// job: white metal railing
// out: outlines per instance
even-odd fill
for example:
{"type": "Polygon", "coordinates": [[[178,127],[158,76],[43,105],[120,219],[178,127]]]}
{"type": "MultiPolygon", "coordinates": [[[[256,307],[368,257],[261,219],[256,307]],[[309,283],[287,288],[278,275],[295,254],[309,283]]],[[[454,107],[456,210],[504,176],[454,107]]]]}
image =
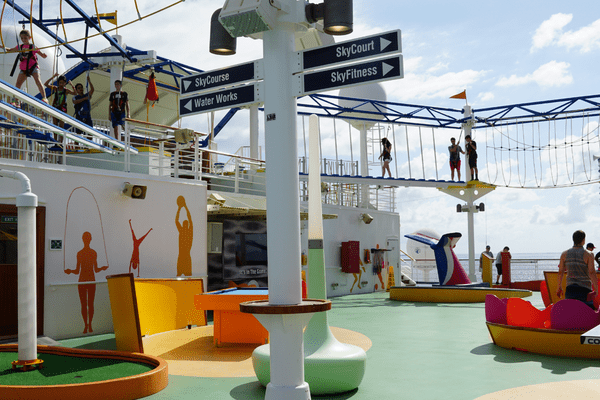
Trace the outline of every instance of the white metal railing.
{"type": "MultiPolygon", "coordinates": [[[[264,162],[227,153],[201,149],[197,145],[199,134],[195,134],[195,140],[184,143],[175,143],[174,133],[177,128],[131,120],[127,120],[125,130],[121,136],[127,146],[124,150],[114,150],[114,154],[90,149],[71,140],[60,138],[55,141],[52,134],[36,126],[35,130],[48,135],[47,138],[30,138],[18,133],[7,125],[0,128],[0,158],[14,159],[44,163],[57,163],[74,166],[139,173],[149,175],[206,181],[210,189],[222,191],[261,195],[265,195],[264,162]],[[135,153],[129,150],[130,145],[137,149],[135,153]],[[232,168],[219,168],[226,164],[232,168]]],[[[94,121],[95,128],[113,136],[109,121],[94,121]]],[[[14,121],[11,115],[5,114],[9,120],[27,125],[26,121],[14,121]]],[[[100,143],[101,139],[93,138],[94,143],[100,143]]]]}
{"type": "MultiPolygon", "coordinates": [[[[511,261],[511,281],[516,282],[527,281],[544,280],[544,271],[558,271],[558,267],[559,259],[517,259],[513,258],[511,261]]],[[[438,282],[437,268],[420,268],[412,267],[412,279],[419,282],[438,282]]],[[[479,260],[475,259],[476,274],[478,281],[482,281],[482,275],[479,269],[479,260]]],[[[459,259],[464,269],[468,272],[469,259],[459,259]]],[[[495,282],[496,270],[495,263],[492,266],[492,273],[495,282]]]]}
{"type": "MultiPolygon", "coordinates": [[[[360,207],[395,212],[396,206],[395,196],[396,192],[393,188],[380,185],[368,185],[368,190],[364,193],[369,197],[362,199],[363,193],[361,189],[364,184],[358,183],[351,183],[333,182],[329,181],[321,183],[321,194],[323,203],[348,207],[360,207]]],[[[355,177],[361,177],[358,172],[358,162],[342,160],[321,159],[321,173],[334,176],[337,175],[355,177]]],[[[301,201],[308,201],[308,185],[307,181],[301,181],[299,190],[301,201]]],[[[298,169],[300,173],[308,174],[308,157],[299,157],[298,162],[298,169]]]]}

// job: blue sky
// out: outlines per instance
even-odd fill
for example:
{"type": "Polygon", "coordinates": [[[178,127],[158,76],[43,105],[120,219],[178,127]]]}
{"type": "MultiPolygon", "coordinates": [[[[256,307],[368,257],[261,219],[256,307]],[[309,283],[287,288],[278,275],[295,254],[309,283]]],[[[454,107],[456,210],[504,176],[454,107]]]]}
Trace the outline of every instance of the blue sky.
{"type": "MultiPolygon", "coordinates": [[[[600,89],[600,3],[594,1],[578,2],[552,1],[419,1],[354,0],[354,33],[338,40],[346,40],[394,29],[402,29],[405,79],[384,83],[388,101],[461,109],[465,101],[448,99],[452,95],[466,89],[469,103],[475,108],[480,108],[585,95],[597,94],[600,89]]],[[[572,231],[582,229],[588,233],[588,239],[600,246],[600,199],[598,183],[559,189],[516,189],[499,187],[481,200],[486,204],[486,212],[475,215],[476,247],[477,255],[489,242],[494,252],[507,244],[514,253],[555,253],[570,247],[572,231]]],[[[208,37],[210,14],[224,4],[223,0],[187,0],[167,10],[119,30],[125,42],[136,48],[157,50],[158,54],[205,70],[229,66],[262,57],[262,41],[244,38],[238,39],[238,52],[235,56],[219,57],[208,53],[208,37]]],[[[467,253],[467,216],[454,212],[458,201],[433,189],[410,188],[398,190],[398,207],[400,214],[402,235],[424,228],[434,229],[440,233],[458,231],[465,235],[456,248],[458,253],[467,253]]],[[[446,144],[451,136],[458,136],[459,131],[435,131],[437,165],[433,164],[433,147],[428,138],[423,147],[428,172],[437,171],[440,179],[449,179],[446,144]]],[[[219,150],[231,152],[248,143],[247,113],[240,112],[217,139],[219,150]]],[[[119,24],[137,18],[134,1],[98,0],[99,12],[119,11],[119,24]]],[[[140,13],[144,15],[171,4],[171,0],[138,0],[140,13]]],[[[582,161],[565,155],[557,158],[555,167],[563,173],[573,165],[581,175],[582,161]]],[[[206,132],[206,116],[185,119],[182,124],[206,132]]],[[[489,133],[477,130],[474,135],[482,152],[492,141],[489,133]]],[[[406,155],[398,145],[398,175],[406,173],[406,155]]],[[[597,118],[586,127],[597,142],[597,118]]],[[[487,169],[480,157],[480,180],[486,180],[487,169]]],[[[331,142],[333,135],[324,124],[322,135],[331,142]]],[[[91,47],[102,48],[107,45],[102,41],[92,41],[91,47]]],[[[57,0],[44,2],[47,9],[59,4],[57,0]]],[[[420,161],[417,150],[411,150],[413,162],[420,161]]],[[[71,38],[84,33],[72,27],[71,38]]],[[[543,186],[551,186],[547,169],[543,186]]],[[[94,13],[92,5],[82,6],[90,15],[94,13]]],[[[600,146],[596,144],[590,151],[600,155],[600,146]]],[[[593,164],[594,181],[598,180],[597,165],[593,164]]],[[[581,128],[574,133],[581,136],[581,128]]],[[[500,168],[507,173],[507,165],[500,168]]],[[[340,157],[349,157],[341,151],[340,157]]]]}

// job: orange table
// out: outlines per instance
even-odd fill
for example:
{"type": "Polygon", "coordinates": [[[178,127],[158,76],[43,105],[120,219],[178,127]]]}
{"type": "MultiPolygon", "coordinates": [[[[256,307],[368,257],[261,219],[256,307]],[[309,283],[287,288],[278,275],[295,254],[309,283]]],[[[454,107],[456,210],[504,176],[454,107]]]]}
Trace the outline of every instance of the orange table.
{"type": "Polygon", "coordinates": [[[268,300],[268,288],[229,288],[195,295],[195,304],[196,308],[204,310],[214,310],[213,320],[214,324],[214,343],[218,348],[223,343],[263,344],[268,343],[268,332],[258,321],[252,314],[241,313],[239,304],[247,301],[264,300],[268,300]]]}

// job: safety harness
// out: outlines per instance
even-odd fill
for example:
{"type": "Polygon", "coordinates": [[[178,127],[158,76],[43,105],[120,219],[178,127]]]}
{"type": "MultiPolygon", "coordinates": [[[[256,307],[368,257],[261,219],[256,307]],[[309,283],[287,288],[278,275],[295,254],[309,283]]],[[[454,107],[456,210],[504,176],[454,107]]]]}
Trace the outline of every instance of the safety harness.
{"type": "Polygon", "coordinates": [[[25,45],[19,45],[18,47],[20,52],[17,56],[11,70],[10,76],[12,77],[15,71],[17,65],[21,60],[26,60],[26,69],[23,71],[27,77],[31,77],[38,65],[37,57],[34,53],[35,48],[32,44],[28,44],[28,49],[25,51],[23,51],[25,45]],[[35,60],[33,64],[31,64],[31,59],[35,60]]]}

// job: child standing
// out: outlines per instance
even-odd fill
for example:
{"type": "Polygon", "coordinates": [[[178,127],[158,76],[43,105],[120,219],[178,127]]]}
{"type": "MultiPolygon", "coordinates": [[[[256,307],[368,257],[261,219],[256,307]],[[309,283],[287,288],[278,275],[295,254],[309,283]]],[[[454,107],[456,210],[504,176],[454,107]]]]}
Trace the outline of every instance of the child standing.
{"type": "Polygon", "coordinates": [[[33,77],[38,88],[43,101],[48,102],[46,97],[44,88],[41,81],[40,70],[37,57],[38,53],[43,58],[47,58],[47,55],[30,43],[31,35],[28,30],[22,30],[19,35],[22,42],[22,44],[10,49],[2,48],[7,52],[20,52],[18,60],[20,61],[19,65],[20,71],[16,82],[16,86],[19,90],[29,76],[33,77]]]}
{"type": "Polygon", "coordinates": [[[79,83],[75,85],[75,89],[77,94],[73,97],[73,102],[75,111],[75,115],[76,119],[92,127],[93,125],[91,114],[91,105],[90,100],[94,92],[94,87],[88,75],[87,80],[90,89],[89,92],[84,94],[84,89],[83,84],[79,83]]]}
{"type": "Polygon", "coordinates": [[[109,117],[112,123],[115,138],[120,141],[119,129],[119,125],[124,127],[125,123],[124,118],[130,118],[130,112],[127,92],[121,91],[122,83],[119,79],[114,82],[115,90],[110,94],[109,103],[109,117]]]}
{"type": "MultiPolygon", "coordinates": [[[[45,82],[45,86],[51,89],[54,94],[52,105],[55,108],[67,114],[67,95],[75,95],[75,88],[71,81],[68,82],[74,90],[66,89],[67,80],[65,77],[56,73],[50,78],[45,82]],[[51,80],[57,76],[59,76],[57,81],[57,85],[50,84],[51,80]]],[[[63,128],[65,122],[53,116],[53,123],[63,128]]]]}

